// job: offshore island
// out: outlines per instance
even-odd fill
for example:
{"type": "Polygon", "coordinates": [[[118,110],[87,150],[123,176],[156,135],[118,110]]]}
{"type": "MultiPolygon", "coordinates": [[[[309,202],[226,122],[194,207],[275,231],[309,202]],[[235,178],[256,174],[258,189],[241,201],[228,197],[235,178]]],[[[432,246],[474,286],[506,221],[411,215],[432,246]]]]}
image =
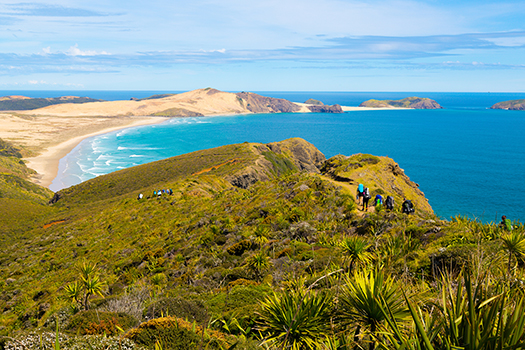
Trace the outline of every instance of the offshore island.
{"type": "Polygon", "coordinates": [[[196,96],[216,96],[198,109],[199,98],[172,103],[176,95],[146,100],[53,105],[29,111],[4,112],[2,123],[14,120],[28,128],[17,137],[12,128],[9,142],[0,140],[0,347],[4,349],[197,349],[410,348],[411,344],[437,350],[450,345],[460,348],[489,339],[505,348],[520,348],[525,332],[521,316],[525,311],[525,297],[520,287],[524,274],[524,225],[518,222],[509,225],[485,224],[463,217],[445,220],[437,218],[422,191],[393,159],[366,154],[338,155],[328,159],[314,146],[299,137],[265,144],[246,142],[189,153],[103,175],[55,193],[30,181],[34,174],[23,159],[55,143],[87,128],[93,133],[141,122],[157,122],[181,113],[251,113],[255,110],[279,112],[291,108],[301,110],[320,103],[294,104],[260,98],[247,93],[231,96],[205,89],[192,92],[196,96]],[[370,205],[355,192],[363,183],[370,191],[370,205]],[[47,122],[67,121],[63,130],[43,129],[47,122]],[[403,209],[407,198],[415,206],[414,212],[403,209]],[[393,208],[389,209],[382,200],[393,197],[393,208]],[[156,117],[141,117],[146,114],[162,113],[156,117]]]}

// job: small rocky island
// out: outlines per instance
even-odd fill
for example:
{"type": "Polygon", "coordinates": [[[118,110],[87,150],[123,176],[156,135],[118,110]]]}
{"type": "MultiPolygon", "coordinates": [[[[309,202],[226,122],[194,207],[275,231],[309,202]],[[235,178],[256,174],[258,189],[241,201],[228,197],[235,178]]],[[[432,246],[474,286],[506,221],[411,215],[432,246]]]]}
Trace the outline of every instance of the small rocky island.
{"type": "Polygon", "coordinates": [[[519,99],[517,100],[511,100],[497,103],[492,106],[491,109],[495,109],[516,110],[525,110],[525,99],[519,99]]]}
{"type": "Polygon", "coordinates": [[[399,100],[378,100],[372,99],[361,103],[359,107],[378,108],[400,108],[423,109],[442,109],[443,107],[433,100],[428,98],[413,97],[409,97],[399,100]]]}

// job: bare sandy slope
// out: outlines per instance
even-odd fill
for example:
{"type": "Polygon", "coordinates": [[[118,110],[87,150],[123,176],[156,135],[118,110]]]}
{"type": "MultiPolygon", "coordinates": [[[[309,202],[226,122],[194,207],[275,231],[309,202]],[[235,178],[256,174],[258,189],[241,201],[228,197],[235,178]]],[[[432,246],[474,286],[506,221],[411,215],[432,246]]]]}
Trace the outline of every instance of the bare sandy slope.
{"type": "Polygon", "coordinates": [[[35,110],[19,112],[19,114],[26,115],[41,115],[66,117],[77,116],[140,116],[151,115],[172,109],[178,109],[185,110],[205,115],[248,113],[250,112],[242,105],[237,97],[234,93],[223,92],[213,89],[200,89],[160,99],[155,99],[139,101],[132,100],[120,101],[95,102],[79,104],[66,104],[54,105],[35,110]]]}

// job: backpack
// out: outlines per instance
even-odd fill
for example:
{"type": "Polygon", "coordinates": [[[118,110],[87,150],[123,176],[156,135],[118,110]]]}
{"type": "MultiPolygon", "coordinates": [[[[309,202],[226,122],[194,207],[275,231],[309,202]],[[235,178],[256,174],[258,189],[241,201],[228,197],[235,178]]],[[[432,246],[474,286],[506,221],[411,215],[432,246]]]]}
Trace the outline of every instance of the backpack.
{"type": "Polygon", "coordinates": [[[392,209],[394,205],[394,198],[391,196],[387,196],[385,203],[385,204],[388,209],[392,209]]]}
{"type": "Polygon", "coordinates": [[[371,196],[368,188],[365,188],[364,191],[364,198],[369,199],[371,198],[371,196]]]}

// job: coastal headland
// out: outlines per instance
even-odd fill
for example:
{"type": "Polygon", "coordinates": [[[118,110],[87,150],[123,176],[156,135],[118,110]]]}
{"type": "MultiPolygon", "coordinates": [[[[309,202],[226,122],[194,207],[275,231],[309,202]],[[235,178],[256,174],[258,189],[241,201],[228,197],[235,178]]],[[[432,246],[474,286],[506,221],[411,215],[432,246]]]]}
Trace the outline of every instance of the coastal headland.
{"type": "Polygon", "coordinates": [[[29,168],[36,170],[37,174],[32,177],[32,181],[43,186],[48,187],[57,175],[59,160],[65,156],[85,138],[125,128],[162,122],[170,118],[261,113],[341,113],[349,111],[377,110],[377,107],[352,107],[335,105],[331,106],[317,103],[297,103],[282,99],[267,97],[248,92],[231,93],[209,88],[177,94],[158,95],[143,99],[135,99],[115,101],[94,101],[86,98],[84,103],[79,103],[83,99],[70,96],[66,99],[60,98],[45,102],[54,104],[35,109],[34,99],[17,96],[1,98],[17,102],[17,110],[2,111],[0,115],[0,138],[10,141],[20,148],[29,168]],[[27,103],[27,109],[23,111],[24,103],[27,103]],[[76,103],[63,103],[70,100],[76,103]]]}

